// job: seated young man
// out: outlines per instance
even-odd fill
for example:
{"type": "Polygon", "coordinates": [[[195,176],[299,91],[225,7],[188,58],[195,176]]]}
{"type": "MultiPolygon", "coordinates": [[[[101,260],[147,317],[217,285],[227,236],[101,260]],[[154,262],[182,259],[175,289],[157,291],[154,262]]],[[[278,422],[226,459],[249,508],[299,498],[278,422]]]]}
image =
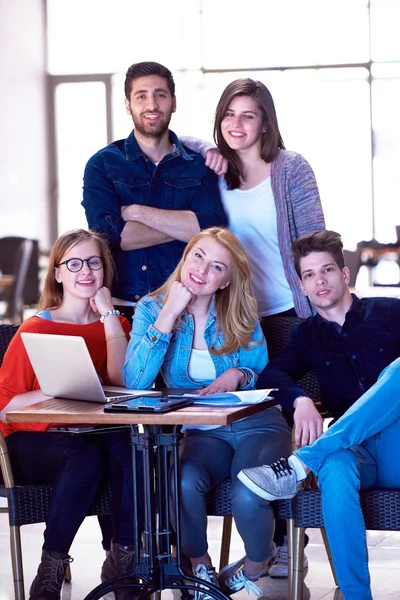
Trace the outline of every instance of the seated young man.
{"type": "Polygon", "coordinates": [[[264,369],[258,381],[258,387],[280,387],[280,404],[293,409],[297,444],[303,446],[287,459],[283,458],[273,464],[242,470],[238,475],[239,479],[256,494],[268,500],[293,497],[309,471],[317,474],[321,491],[324,522],[341,591],[346,600],[372,600],[367,559],[366,532],[360,505],[359,490],[370,488],[400,488],[400,460],[394,460],[400,451],[400,334],[400,300],[389,298],[371,298],[359,299],[348,290],[349,271],[344,262],[340,235],[332,231],[321,230],[301,237],[293,243],[294,260],[303,290],[315,307],[317,314],[298,326],[285,350],[264,369]],[[295,382],[310,369],[314,370],[319,380],[323,403],[338,420],[322,435],[322,420],[312,401],[295,382]]]}

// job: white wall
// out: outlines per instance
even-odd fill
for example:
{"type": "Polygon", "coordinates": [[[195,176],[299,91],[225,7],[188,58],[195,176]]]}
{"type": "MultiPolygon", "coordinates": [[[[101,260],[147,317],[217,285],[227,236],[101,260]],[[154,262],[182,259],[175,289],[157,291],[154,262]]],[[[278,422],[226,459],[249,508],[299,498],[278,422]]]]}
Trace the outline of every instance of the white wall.
{"type": "Polygon", "coordinates": [[[43,0],[0,0],[0,236],[9,235],[20,235],[39,239],[43,247],[49,247],[49,183],[47,159],[46,108],[46,55],[45,32],[45,8],[43,0]]]}

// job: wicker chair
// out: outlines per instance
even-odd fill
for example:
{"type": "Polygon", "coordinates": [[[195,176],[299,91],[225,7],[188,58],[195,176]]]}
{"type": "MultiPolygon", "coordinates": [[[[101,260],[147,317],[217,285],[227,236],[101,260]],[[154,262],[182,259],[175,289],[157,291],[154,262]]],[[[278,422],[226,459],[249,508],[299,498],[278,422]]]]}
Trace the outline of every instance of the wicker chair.
{"type": "MultiPolygon", "coordinates": [[[[211,516],[220,516],[224,517],[222,536],[219,568],[220,570],[229,563],[229,559],[232,523],[232,517],[230,499],[230,480],[226,480],[209,493],[207,497],[207,514],[211,516]]],[[[263,320],[262,325],[268,348],[269,359],[273,359],[286,345],[290,337],[293,328],[303,320],[299,318],[287,317],[281,317],[277,316],[263,320]]],[[[318,381],[314,373],[310,372],[303,377],[299,383],[304,388],[317,404],[320,402],[320,390],[318,381]]],[[[290,503],[274,503],[274,508],[276,517],[287,519],[291,518],[292,514],[290,508],[290,503]]],[[[289,539],[288,549],[290,557],[291,545],[289,539]]],[[[293,535],[293,532],[289,532],[289,536],[293,535]]]]}
{"type": "MultiPolygon", "coordinates": [[[[8,512],[9,517],[11,557],[13,573],[15,600],[25,600],[23,573],[20,527],[24,525],[45,522],[47,517],[53,492],[52,484],[44,485],[15,485],[12,469],[5,440],[0,432],[0,468],[4,484],[0,484],[0,497],[6,497],[8,506],[0,509],[0,512],[8,512]]],[[[88,515],[101,515],[110,513],[111,501],[111,487],[109,482],[105,482],[94,501],[88,515]]],[[[10,341],[19,327],[15,325],[2,324],[0,328],[0,367],[3,361],[4,354],[10,341]]],[[[70,580],[70,571],[67,569],[66,580],[70,580]]]]}

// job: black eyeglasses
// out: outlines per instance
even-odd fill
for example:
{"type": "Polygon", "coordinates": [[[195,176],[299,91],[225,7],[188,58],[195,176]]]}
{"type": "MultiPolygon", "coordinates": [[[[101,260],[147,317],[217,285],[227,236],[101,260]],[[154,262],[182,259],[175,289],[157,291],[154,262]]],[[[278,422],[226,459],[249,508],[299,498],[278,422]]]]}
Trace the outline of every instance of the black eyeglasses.
{"type": "Polygon", "coordinates": [[[102,257],[93,256],[87,259],[73,258],[69,259],[55,266],[58,267],[65,264],[68,270],[72,272],[78,272],[82,269],[85,262],[86,262],[90,270],[99,270],[103,267],[104,261],[102,257]]]}

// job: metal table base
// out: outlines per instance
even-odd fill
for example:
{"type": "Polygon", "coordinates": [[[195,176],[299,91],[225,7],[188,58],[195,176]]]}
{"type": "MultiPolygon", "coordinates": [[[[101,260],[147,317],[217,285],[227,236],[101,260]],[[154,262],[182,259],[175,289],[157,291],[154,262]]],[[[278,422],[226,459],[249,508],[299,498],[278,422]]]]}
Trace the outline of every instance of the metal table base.
{"type": "Polygon", "coordinates": [[[174,426],[171,433],[163,432],[161,426],[143,425],[143,433],[138,433],[136,426],[132,425],[131,430],[133,469],[133,516],[135,527],[135,567],[132,573],[111,580],[98,586],[87,595],[85,600],[100,600],[105,594],[122,589],[132,589],[132,599],[145,600],[154,593],[167,589],[181,589],[183,600],[187,600],[191,597],[189,590],[199,590],[200,584],[203,592],[217,600],[228,600],[227,596],[212,584],[184,572],[181,565],[181,525],[180,521],[179,456],[178,450],[180,435],[180,426],[174,426]],[[144,531],[141,531],[141,521],[138,511],[138,488],[137,473],[139,460],[143,465],[144,531]],[[169,515],[171,506],[171,484],[175,491],[174,507],[176,522],[175,532],[172,532],[169,515]],[[171,556],[172,541],[175,540],[177,551],[176,557],[171,556]],[[172,475],[170,480],[170,455],[171,451],[173,459],[172,475]]]}

